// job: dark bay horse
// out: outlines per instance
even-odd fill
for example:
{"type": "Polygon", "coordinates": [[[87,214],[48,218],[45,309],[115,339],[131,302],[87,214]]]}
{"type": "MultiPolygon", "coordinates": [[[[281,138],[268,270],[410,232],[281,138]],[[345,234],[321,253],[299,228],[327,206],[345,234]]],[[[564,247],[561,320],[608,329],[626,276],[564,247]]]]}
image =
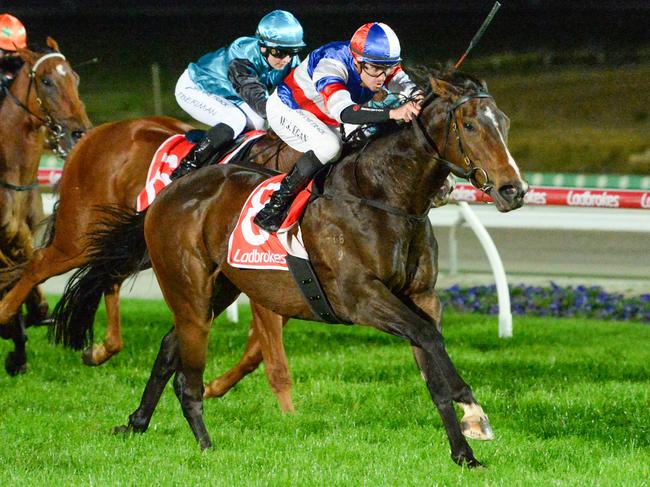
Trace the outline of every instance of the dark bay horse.
{"type": "MultiPolygon", "coordinates": [[[[58,154],[65,155],[75,143],[91,125],[77,91],[78,77],[61,52],[55,40],[47,38],[48,49],[41,52],[35,52],[28,49],[17,49],[24,63],[5,95],[0,111],[0,272],[20,266],[32,258],[33,252],[32,234],[36,226],[43,218],[41,201],[37,186],[37,175],[39,163],[46,140],[58,154]]],[[[47,303],[39,288],[35,287],[15,305],[14,313],[5,322],[13,320],[11,326],[0,327],[0,335],[14,340],[16,350],[10,354],[5,363],[8,374],[14,375],[25,370],[26,365],[24,324],[19,311],[24,301],[28,311],[26,319],[28,324],[37,324],[47,315],[47,303]]]]}
{"type": "MultiPolygon", "coordinates": [[[[465,177],[490,195],[502,213],[521,207],[527,186],[505,144],[508,121],[480,81],[453,71],[430,78],[430,89],[418,121],[371,143],[363,153],[347,157],[332,168],[323,186],[323,194],[309,206],[302,220],[302,234],[313,265],[337,316],[344,322],[363,324],[407,340],[444,424],[455,463],[479,466],[464,436],[491,440],[492,434],[487,416],[455,369],[445,349],[441,334],[441,306],[434,289],[437,276],[437,244],[427,215],[436,194],[451,170],[465,177]],[[460,426],[452,402],[465,410],[460,426]]],[[[93,259],[85,269],[85,277],[65,293],[64,307],[84,309],[97,305],[95,292],[135,271],[146,250],[174,319],[174,328],[165,336],[138,408],[118,431],[145,432],[167,381],[175,374],[174,387],[185,417],[202,449],[213,445],[203,422],[203,375],[207,352],[207,339],[212,320],[243,292],[260,305],[283,316],[311,320],[315,318],[288,272],[236,269],[227,264],[227,242],[247,195],[266,178],[256,170],[234,166],[207,167],[171,186],[158,197],[145,215],[109,209],[105,228],[95,235],[93,259]],[[134,241],[144,223],[146,245],[134,241]]],[[[68,344],[79,339],[81,330],[59,322],[56,329],[57,339],[68,344]]],[[[264,329],[267,334],[280,333],[280,329],[264,329]]]]}

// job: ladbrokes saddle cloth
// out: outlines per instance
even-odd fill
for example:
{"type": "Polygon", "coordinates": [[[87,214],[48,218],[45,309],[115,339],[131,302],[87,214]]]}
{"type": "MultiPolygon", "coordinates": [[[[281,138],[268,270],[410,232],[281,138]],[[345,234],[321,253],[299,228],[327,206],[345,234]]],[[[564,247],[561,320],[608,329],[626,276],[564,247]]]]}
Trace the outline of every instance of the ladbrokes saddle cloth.
{"type": "MultiPolygon", "coordinates": [[[[136,206],[137,211],[141,212],[147,209],[161,190],[171,183],[171,174],[194,146],[196,141],[190,140],[183,134],[177,134],[164,141],[154,155],[147,176],[147,181],[144,188],[137,197],[136,206]]],[[[223,164],[233,161],[241,154],[256,140],[267,133],[262,130],[254,130],[243,134],[234,141],[232,145],[218,163],[223,164]]]]}

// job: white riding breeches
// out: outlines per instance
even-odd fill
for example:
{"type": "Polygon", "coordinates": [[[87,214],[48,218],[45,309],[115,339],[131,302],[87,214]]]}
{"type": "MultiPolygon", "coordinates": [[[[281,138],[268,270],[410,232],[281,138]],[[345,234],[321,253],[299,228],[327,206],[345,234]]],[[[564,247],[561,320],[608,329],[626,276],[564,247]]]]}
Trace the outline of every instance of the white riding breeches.
{"type": "Polygon", "coordinates": [[[269,125],[273,130],[287,145],[300,152],[313,151],[317,158],[324,164],[336,159],[340,155],[343,143],[337,128],[328,126],[311,113],[300,109],[293,109],[282,102],[275,91],[267,100],[267,116],[269,125]]]}
{"type": "Polygon", "coordinates": [[[232,128],[236,138],[245,128],[252,129],[266,129],[266,122],[248,104],[244,103],[238,105],[220,96],[204,91],[191,80],[188,70],[184,71],[176,84],[175,97],[180,107],[194,119],[206,125],[213,126],[223,122],[232,128]]]}

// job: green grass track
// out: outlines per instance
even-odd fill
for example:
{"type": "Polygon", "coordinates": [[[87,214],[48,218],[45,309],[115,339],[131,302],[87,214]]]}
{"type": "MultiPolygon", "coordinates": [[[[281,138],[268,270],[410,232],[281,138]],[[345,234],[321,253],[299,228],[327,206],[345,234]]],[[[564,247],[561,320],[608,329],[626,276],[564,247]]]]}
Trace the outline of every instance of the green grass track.
{"type": "MultiPolygon", "coordinates": [[[[476,456],[487,467],[471,471],[457,467],[450,459],[447,438],[406,343],[372,329],[291,322],[286,329],[285,342],[294,382],[295,415],[282,415],[261,371],[254,372],[223,398],[205,402],[205,418],[216,448],[200,453],[170,386],[165,391],[148,433],[125,437],[108,434],[112,427],[124,423],[137,404],[162,337],[170,325],[170,315],[163,302],[129,300],[123,303],[124,352],[99,369],[82,366],[79,354],[48,344],[44,329],[30,329],[28,374],[13,379],[0,373],[0,485],[139,485],[300,485],[388,485],[547,486],[552,485],[647,486],[650,473],[650,326],[570,319],[515,318],[513,340],[498,340],[496,318],[474,315],[446,314],[445,337],[451,357],[490,417],[497,439],[491,443],[472,442],[476,456]]],[[[244,346],[249,315],[242,307],[243,321],[236,325],[219,318],[212,332],[206,380],[223,372],[237,360],[244,346]]],[[[96,336],[102,336],[105,316],[101,311],[96,336]]],[[[0,345],[2,361],[11,347],[4,341],[0,345]]]]}

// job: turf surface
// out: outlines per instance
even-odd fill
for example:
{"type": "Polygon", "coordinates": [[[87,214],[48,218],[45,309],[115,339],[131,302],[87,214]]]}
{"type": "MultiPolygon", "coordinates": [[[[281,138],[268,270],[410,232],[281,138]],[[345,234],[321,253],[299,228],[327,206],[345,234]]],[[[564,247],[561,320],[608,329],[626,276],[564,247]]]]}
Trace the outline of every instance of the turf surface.
{"type": "MultiPolygon", "coordinates": [[[[497,439],[489,443],[471,442],[477,457],[486,467],[471,471],[452,464],[442,424],[404,342],[371,329],[290,322],[284,335],[294,383],[295,415],[282,415],[262,373],[257,370],[223,398],[205,402],[205,416],[215,449],[200,453],[170,386],[167,388],[147,434],[123,437],[109,434],[111,427],[124,423],[137,404],[162,336],[170,325],[170,316],[163,303],[133,300],[123,302],[125,351],[100,368],[82,367],[78,354],[48,344],[44,329],[30,329],[28,374],[14,379],[0,373],[0,442],[0,485],[558,485],[648,485],[650,449],[650,326],[571,319],[515,318],[513,340],[497,339],[496,318],[477,315],[446,314],[445,334],[450,355],[490,417],[497,439]]],[[[219,319],[212,333],[206,379],[212,378],[234,364],[243,348],[249,315],[242,309],[243,321],[235,325],[219,319]]],[[[100,312],[96,335],[102,336],[105,315],[100,312]]],[[[0,346],[3,358],[10,347],[5,341],[0,346]]]]}

